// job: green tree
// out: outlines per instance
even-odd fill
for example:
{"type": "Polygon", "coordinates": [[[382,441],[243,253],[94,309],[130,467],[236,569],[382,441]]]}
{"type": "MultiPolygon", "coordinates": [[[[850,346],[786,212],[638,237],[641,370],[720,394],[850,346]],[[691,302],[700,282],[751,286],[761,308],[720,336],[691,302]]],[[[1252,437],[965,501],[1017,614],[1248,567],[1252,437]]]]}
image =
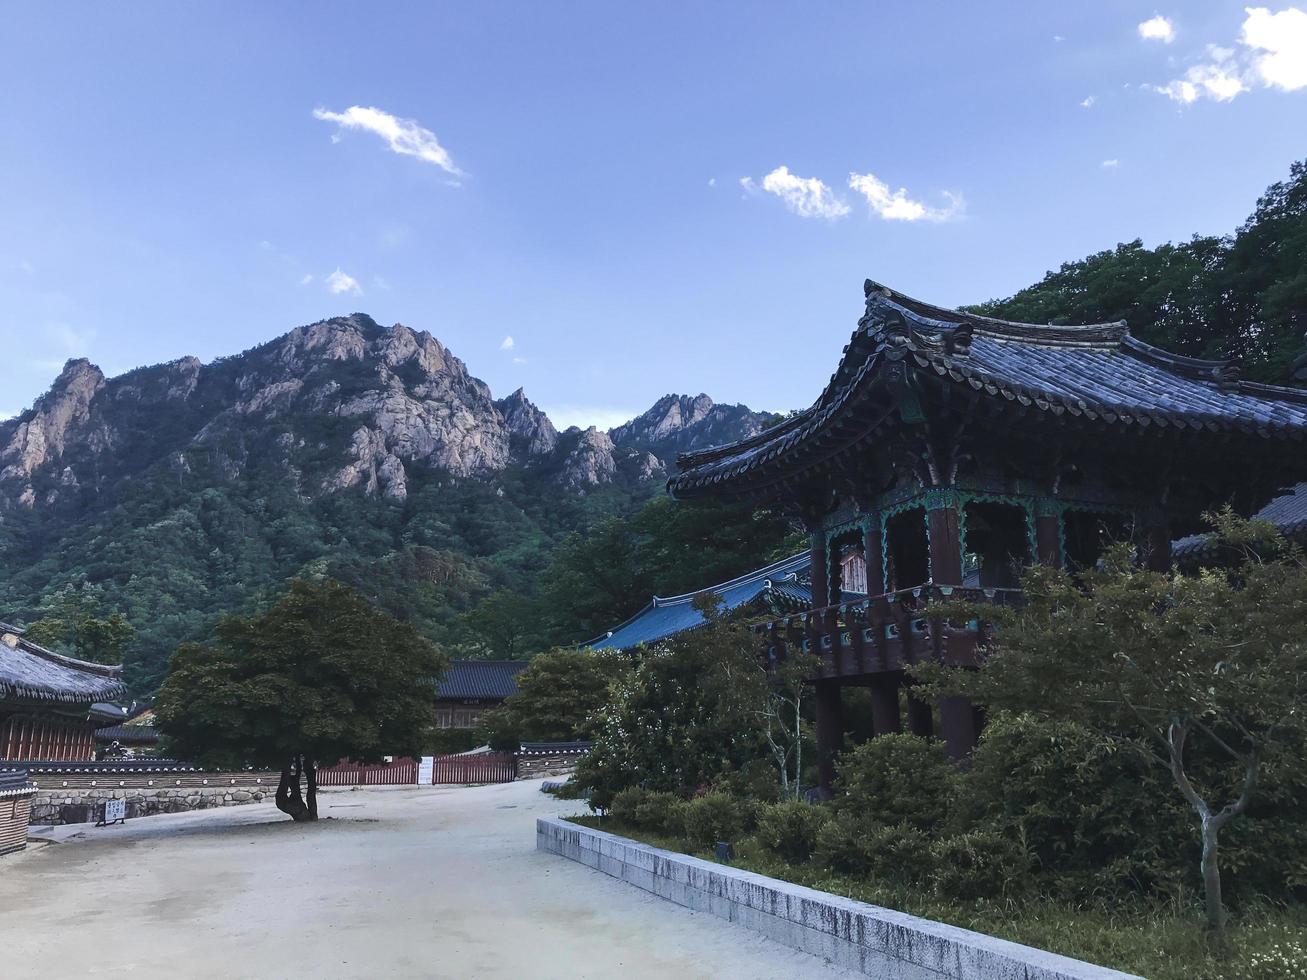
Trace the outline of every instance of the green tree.
{"type": "Polygon", "coordinates": [[[617,652],[570,648],[557,648],[536,655],[516,679],[518,690],[502,706],[484,714],[480,722],[492,747],[515,751],[521,741],[565,741],[590,739],[595,735],[596,714],[607,701],[611,685],[630,671],[630,659],[617,652]]]}
{"type": "Polygon", "coordinates": [[[91,662],[107,664],[121,664],[126,649],[136,636],[136,631],[120,612],[105,613],[100,593],[92,587],[75,587],[70,584],[45,598],[38,610],[39,617],[27,627],[26,634],[33,642],[91,662]]]}
{"type": "Polygon", "coordinates": [[[1041,717],[1075,722],[1123,749],[1152,743],[1151,759],[1165,770],[1193,815],[1201,844],[1200,868],[1209,929],[1223,945],[1227,920],[1219,860],[1221,832],[1252,805],[1269,758],[1301,741],[1304,733],[1303,699],[1307,692],[1307,565],[1298,549],[1283,546],[1269,523],[1243,521],[1227,511],[1213,517],[1228,563],[1194,575],[1162,574],[1137,567],[1129,544],[1110,549],[1101,569],[1082,572],[1076,579],[1061,569],[1033,566],[1022,579],[1027,606],[1019,612],[972,607],[970,614],[989,617],[999,624],[982,669],[976,672],[925,670],[939,692],[965,693],[990,708],[1029,712],[1041,717]]]}
{"type": "Polygon", "coordinates": [[[411,626],[397,622],[353,590],[334,581],[310,582],[295,580],[284,595],[264,613],[220,620],[210,644],[183,644],[174,655],[154,709],[160,726],[182,757],[223,765],[256,765],[279,769],[282,774],[276,797],[277,806],[297,821],[316,819],[316,764],[347,758],[366,761],[389,755],[418,755],[424,734],[436,724],[429,679],[442,673],[448,661],[411,626]],[[301,775],[306,781],[306,794],[301,794],[301,775]]]}
{"type": "Polygon", "coordinates": [[[464,617],[465,630],[472,635],[474,647],[498,659],[518,659],[529,653],[538,640],[540,614],[537,602],[515,590],[501,589],[485,597],[464,617]]]}

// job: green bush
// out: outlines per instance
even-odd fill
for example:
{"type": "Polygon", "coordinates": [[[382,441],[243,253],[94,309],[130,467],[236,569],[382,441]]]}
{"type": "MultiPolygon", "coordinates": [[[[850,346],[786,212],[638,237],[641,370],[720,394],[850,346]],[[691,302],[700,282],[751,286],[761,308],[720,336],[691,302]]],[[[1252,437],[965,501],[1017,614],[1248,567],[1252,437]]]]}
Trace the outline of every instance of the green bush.
{"type": "Polygon", "coordinates": [[[815,848],[818,832],[829,819],[829,811],[825,808],[801,802],[790,801],[762,806],[758,811],[756,836],[761,845],[793,865],[808,862],[815,848]]]}
{"type": "Polygon", "coordinates": [[[905,822],[926,832],[937,826],[949,811],[955,794],[958,776],[940,741],[903,734],[877,736],[845,754],[836,763],[840,788],[835,801],[837,807],[873,824],[889,826],[905,822]]]}
{"type": "Polygon", "coordinates": [[[931,847],[931,878],[938,892],[946,897],[960,899],[994,898],[1019,894],[1029,889],[1029,858],[1024,848],[1018,843],[994,831],[977,831],[936,840],[931,847]]]}
{"type": "Polygon", "coordinates": [[[683,802],[675,794],[664,792],[649,792],[642,801],[636,804],[634,822],[636,826],[661,833],[678,836],[683,833],[684,820],[682,812],[683,802]]]}
{"type": "Polygon", "coordinates": [[[638,809],[645,801],[649,795],[649,791],[641,787],[631,787],[615,793],[608,808],[610,818],[616,821],[638,827],[636,814],[638,809]]]}
{"type": "Polygon", "coordinates": [[[814,850],[814,861],[835,872],[853,876],[872,877],[886,881],[914,884],[927,880],[933,868],[934,858],[930,838],[918,828],[906,822],[891,826],[876,824],[845,811],[826,821],[817,831],[814,850]]]}
{"type": "Polygon", "coordinates": [[[684,808],[683,815],[685,836],[695,847],[710,848],[718,841],[734,841],[743,836],[753,822],[753,805],[747,802],[735,799],[723,793],[711,792],[690,801],[684,808]]]}

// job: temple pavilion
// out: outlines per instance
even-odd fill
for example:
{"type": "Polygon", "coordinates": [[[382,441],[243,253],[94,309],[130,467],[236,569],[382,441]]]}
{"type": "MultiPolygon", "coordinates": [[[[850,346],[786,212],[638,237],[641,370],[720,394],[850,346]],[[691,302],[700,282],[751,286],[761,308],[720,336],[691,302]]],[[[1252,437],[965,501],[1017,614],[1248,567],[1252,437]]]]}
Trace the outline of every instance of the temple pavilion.
{"type": "Polygon", "coordinates": [[[797,644],[820,655],[821,667],[814,679],[821,781],[828,789],[842,734],[841,688],[852,684],[870,688],[876,732],[939,732],[956,758],[974,746],[982,718],[963,698],[947,699],[935,714],[906,690],[904,668],[925,659],[974,665],[979,624],[954,627],[927,617],[928,604],[945,597],[994,602],[1019,602],[1018,573],[1030,561],[1076,568],[1091,566],[1112,541],[1133,540],[1149,568],[1170,568],[1172,540],[1202,530],[1202,513],[1226,503],[1251,514],[1307,477],[1307,391],[1243,381],[1235,364],[1173,355],[1135,339],[1123,322],[1070,326],[1015,323],[937,307],[867,281],[866,309],[829,383],[811,408],[744,441],[680,456],[668,489],[675,498],[749,499],[789,514],[810,532],[812,610],[776,619],[764,628],[772,657],[797,644]],[[844,601],[846,569],[864,568],[866,596],[844,601]]]}
{"type": "Polygon", "coordinates": [[[125,694],[121,667],[92,663],[61,655],[26,639],[21,629],[0,622],[0,761],[29,760],[52,761],[86,761],[94,758],[96,725],[104,725],[104,703],[125,694]]]}

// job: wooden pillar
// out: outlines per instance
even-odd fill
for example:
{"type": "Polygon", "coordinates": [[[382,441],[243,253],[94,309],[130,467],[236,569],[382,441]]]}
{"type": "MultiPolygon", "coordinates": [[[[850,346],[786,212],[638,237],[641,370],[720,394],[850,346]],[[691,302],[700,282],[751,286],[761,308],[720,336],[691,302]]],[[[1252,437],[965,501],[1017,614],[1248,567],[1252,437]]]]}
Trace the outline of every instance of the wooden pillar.
{"type": "Polygon", "coordinates": [[[821,609],[830,605],[830,597],[828,573],[829,569],[825,533],[821,531],[812,533],[810,546],[811,564],[810,572],[813,609],[821,609]]]}
{"type": "Polygon", "coordinates": [[[873,728],[874,735],[898,733],[902,728],[899,699],[900,676],[896,674],[879,674],[872,677],[868,684],[871,701],[873,728]]]}
{"type": "Polygon", "coordinates": [[[960,585],[962,581],[962,562],[959,506],[956,493],[950,489],[928,493],[926,504],[926,516],[929,541],[930,576],[933,583],[939,585],[960,585]]]}
{"type": "Polygon", "coordinates": [[[1034,522],[1036,551],[1035,560],[1044,566],[1063,567],[1062,541],[1062,518],[1061,509],[1056,501],[1040,500],[1036,502],[1034,522]]]}
{"type": "Polygon", "coordinates": [[[928,738],[933,737],[934,731],[931,707],[925,702],[914,696],[910,688],[907,697],[907,711],[909,730],[913,735],[928,738]]]}
{"type": "Polygon", "coordinates": [[[825,799],[831,798],[834,779],[834,760],[842,748],[843,730],[843,716],[840,683],[837,679],[815,681],[816,736],[818,760],[818,793],[825,799]]]}
{"type": "Polygon", "coordinates": [[[1172,557],[1171,552],[1171,538],[1168,524],[1164,518],[1154,518],[1145,525],[1142,544],[1144,553],[1142,562],[1146,568],[1152,571],[1167,572],[1171,570],[1172,557]]]}
{"type": "Polygon", "coordinates": [[[867,577],[867,592],[869,596],[882,595],[887,591],[883,558],[882,526],[879,514],[873,514],[868,517],[863,537],[864,555],[867,577]]]}
{"type": "MultiPolygon", "coordinates": [[[[932,493],[927,500],[927,518],[930,538],[931,579],[935,585],[960,585],[962,581],[962,550],[959,501],[953,490],[932,493]]],[[[956,759],[964,757],[975,745],[978,738],[973,707],[967,699],[957,696],[942,699],[940,706],[940,727],[950,755],[956,759]]]]}

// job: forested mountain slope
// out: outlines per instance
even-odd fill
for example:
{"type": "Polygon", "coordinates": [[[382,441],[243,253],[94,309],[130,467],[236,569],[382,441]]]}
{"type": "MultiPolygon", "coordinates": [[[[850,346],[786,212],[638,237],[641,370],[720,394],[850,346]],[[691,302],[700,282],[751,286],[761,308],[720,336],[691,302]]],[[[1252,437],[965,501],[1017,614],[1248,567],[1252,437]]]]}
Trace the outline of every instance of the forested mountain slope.
{"type": "MultiPolygon", "coordinates": [[[[239,608],[293,574],[324,572],[353,582],[439,640],[448,640],[460,614],[497,587],[529,592],[549,553],[566,535],[606,515],[628,513],[657,491],[674,456],[661,457],[662,442],[644,439],[639,447],[596,430],[559,432],[520,390],[500,401],[430,334],[356,314],[302,327],[257,348],[206,365],[191,357],[109,378],[86,360],[69,361],[47,394],[17,418],[0,423],[0,610],[17,621],[39,617],[41,601],[70,586],[92,603],[124,612],[140,634],[127,660],[134,685],[147,690],[177,642],[203,635],[214,617],[239,608]]],[[[769,416],[734,407],[707,426],[690,417],[667,427],[676,447],[751,435],[769,416]]]]}

